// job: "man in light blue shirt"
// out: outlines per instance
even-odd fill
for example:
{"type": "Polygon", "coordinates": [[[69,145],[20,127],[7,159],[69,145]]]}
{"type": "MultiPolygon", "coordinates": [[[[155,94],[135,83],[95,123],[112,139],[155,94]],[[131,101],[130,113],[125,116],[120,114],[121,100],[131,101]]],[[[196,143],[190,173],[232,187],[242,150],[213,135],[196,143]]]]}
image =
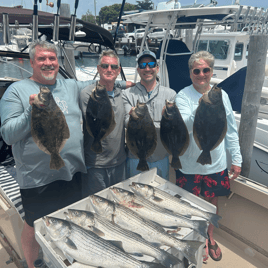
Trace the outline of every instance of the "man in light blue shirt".
{"type": "MultiPolygon", "coordinates": [[[[211,151],[212,165],[201,165],[197,160],[201,152],[194,139],[193,134],[193,126],[196,110],[199,104],[200,98],[211,89],[210,81],[213,74],[214,60],[214,56],[205,51],[199,51],[191,56],[189,60],[190,77],[192,81],[192,85],[186,87],[179,92],[176,97],[176,103],[189,132],[190,140],[189,146],[184,155],[180,157],[182,169],[176,171],[176,184],[181,187],[197,195],[201,194],[208,201],[217,206],[218,202],[218,196],[227,196],[230,192],[230,188],[227,164],[226,150],[228,150],[232,158],[232,164],[230,171],[231,179],[235,179],[241,173],[242,157],[240,151],[237,128],[230,101],[227,93],[222,90],[222,98],[226,113],[227,123],[227,132],[225,137],[218,147],[211,151]]],[[[210,224],[208,228],[209,239],[207,243],[206,251],[207,255],[204,259],[205,262],[209,254],[213,260],[218,261],[223,257],[220,249],[213,238],[213,225],[210,224]]]]}

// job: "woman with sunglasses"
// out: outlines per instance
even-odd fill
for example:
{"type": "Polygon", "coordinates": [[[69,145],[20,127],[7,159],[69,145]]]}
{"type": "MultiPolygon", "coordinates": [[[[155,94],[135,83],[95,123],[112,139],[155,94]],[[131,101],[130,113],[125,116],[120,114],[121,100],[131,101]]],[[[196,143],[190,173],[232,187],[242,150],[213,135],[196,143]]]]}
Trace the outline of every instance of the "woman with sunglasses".
{"type": "MultiPolygon", "coordinates": [[[[190,138],[190,143],[188,148],[184,155],[180,157],[182,169],[176,171],[176,184],[186,190],[198,196],[201,194],[208,201],[217,207],[218,201],[218,196],[227,196],[230,192],[230,187],[227,166],[226,148],[232,157],[232,165],[230,171],[231,179],[235,179],[241,173],[242,157],[240,151],[237,128],[230,101],[226,92],[222,90],[222,96],[227,118],[227,132],[225,137],[218,147],[211,151],[212,165],[202,165],[196,161],[201,152],[194,140],[193,133],[193,126],[196,110],[199,104],[199,101],[203,94],[208,92],[211,88],[210,81],[213,75],[214,59],[213,55],[206,51],[199,51],[191,56],[188,63],[192,85],[186,87],[179,92],[176,97],[176,103],[187,126],[190,138]]],[[[207,260],[209,255],[214,261],[220,261],[222,257],[222,252],[213,238],[213,225],[209,224],[208,231],[209,238],[206,244],[206,256],[204,256],[203,261],[207,260]]],[[[211,132],[213,135],[213,128],[211,132]]]]}
{"type": "MultiPolygon", "coordinates": [[[[123,91],[123,99],[125,110],[125,125],[126,127],[129,119],[129,113],[133,107],[135,107],[138,99],[141,103],[146,103],[151,117],[156,128],[157,134],[157,146],[154,152],[147,160],[149,168],[157,167],[157,174],[168,181],[169,177],[169,156],[160,139],[160,123],[162,116],[162,111],[165,104],[165,100],[174,101],[176,96],[176,92],[169,88],[161,86],[160,85],[157,80],[157,75],[160,67],[157,64],[156,55],[152,52],[148,50],[144,50],[138,57],[138,66],[137,70],[142,80],[133,87],[123,91]]],[[[127,162],[127,176],[128,178],[138,174],[137,166],[139,161],[134,155],[129,152],[127,162]]]]}

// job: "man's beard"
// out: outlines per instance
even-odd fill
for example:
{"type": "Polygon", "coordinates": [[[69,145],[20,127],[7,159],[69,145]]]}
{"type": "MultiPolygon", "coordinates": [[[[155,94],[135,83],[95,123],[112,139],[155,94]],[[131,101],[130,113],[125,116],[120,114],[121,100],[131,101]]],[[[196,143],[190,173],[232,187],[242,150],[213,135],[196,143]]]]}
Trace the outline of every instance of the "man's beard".
{"type": "MultiPolygon", "coordinates": [[[[41,72],[42,77],[47,80],[49,81],[54,79],[56,75],[55,74],[53,75],[46,76],[42,73],[41,72]]],[[[52,66],[48,67],[47,67],[40,69],[43,70],[54,70],[54,67],[52,66]]]]}
{"type": "Polygon", "coordinates": [[[41,73],[42,77],[47,80],[49,81],[54,79],[55,77],[55,75],[45,76],[45,75],[41,73]]]}

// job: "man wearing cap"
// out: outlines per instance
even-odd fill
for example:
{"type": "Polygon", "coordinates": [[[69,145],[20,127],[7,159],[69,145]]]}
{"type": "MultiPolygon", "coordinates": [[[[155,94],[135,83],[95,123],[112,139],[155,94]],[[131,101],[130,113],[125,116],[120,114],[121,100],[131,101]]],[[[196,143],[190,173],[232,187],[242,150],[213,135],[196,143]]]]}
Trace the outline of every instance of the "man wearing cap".
{"type": "MultiPolygon", "coordinates": [[[[169,178],[169,160],[168,153],[162,144],[160,137],[160,123],[162,116],[162,111],[165,104],[165,100],[175,101],[176,93],[174,90],[160,85],[156,78],[159,71],[159,67],[157,64],[156,55],[152,52],[148,50],[144,50],[137,58],[138,64],[137,70],[142,80],[133,87],[122,91],[125,110],[125,126],[127,126],[130,111],[136,106],[137,101],[147,104],[148,109],[157,131],[157,146],[153,154],[147,160],[150,169],[157,166],[157,174],[168,181],[169,178]]],[[[129,151],[127,162],[127,177],[131,177],[141,172],[137,170],[137,167],[139,160],[129,151]]]]}

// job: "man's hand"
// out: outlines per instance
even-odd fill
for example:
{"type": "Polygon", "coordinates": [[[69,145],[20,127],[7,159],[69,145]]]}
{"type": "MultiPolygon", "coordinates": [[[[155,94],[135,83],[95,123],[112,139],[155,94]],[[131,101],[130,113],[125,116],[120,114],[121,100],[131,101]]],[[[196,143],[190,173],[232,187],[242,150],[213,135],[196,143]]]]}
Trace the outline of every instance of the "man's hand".
{"type": "Polygon", "coordinates": [[[235,179],[240,175],[241,171],[241,167],[234,165],[232,165],[230,169],[229,176],[230,179],[233,180],[235,179]]]}
{"type": "Polygon", "coordinates": [[[29,99],[29,103],[32,107],[32,105],[34,101],[35,97],[37,94],[32,94],[33,95],[30,95],[29,99]]]}
{"type": "Polygon", "coordinates": [[[129,116],[135,108],[136,107],[132,107],[130,111],[129,112],[129,116]]]}
{"type": "Polygon", "coordinates": [[[126,88],[132,87],[136,85],[137,84],[130,81],[126,81],[126,88]]]}

